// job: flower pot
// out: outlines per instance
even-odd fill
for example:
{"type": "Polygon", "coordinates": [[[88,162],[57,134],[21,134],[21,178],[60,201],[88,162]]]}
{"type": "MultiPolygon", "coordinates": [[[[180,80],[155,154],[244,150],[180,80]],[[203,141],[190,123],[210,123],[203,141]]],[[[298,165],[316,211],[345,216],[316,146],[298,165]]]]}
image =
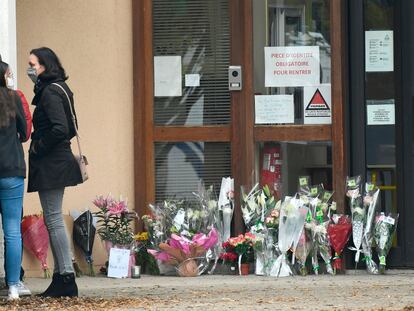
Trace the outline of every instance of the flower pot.
{"type": "Polygon", "coordinates": [[[240,274],[243,275],[247,275],[249,274],[250,264],[248,263],[242,263],[240,269],[240,274]]]}
{"type": "Polygon", "coordinates": [[[178,275],[184,277],[193,277],[198,276],[198,271],[199,273],[197,261],[193,259],[187,259],[184,261],[177,267],[178,275]]]}

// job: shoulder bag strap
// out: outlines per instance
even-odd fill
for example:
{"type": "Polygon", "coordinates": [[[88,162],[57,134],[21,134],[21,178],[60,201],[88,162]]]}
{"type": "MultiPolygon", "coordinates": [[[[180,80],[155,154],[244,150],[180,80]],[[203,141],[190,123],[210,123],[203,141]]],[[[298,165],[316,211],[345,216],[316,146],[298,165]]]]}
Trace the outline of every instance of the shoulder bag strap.
{"type": "Polygon", "coordinates": [[[71,118],[73,123],[76,135],[77,142],[78,146],[79,154],[80,158],[82,158],[82,154],[81,150],[80,139],[77,128],[75,115],[74,115],[72,107],[72,103],[66,91],[60,84],[56,83],[51,83],[54,85],[59,87],[64,93],[65,94],[68,101],[69,106],[71,114],[71,118]]]}

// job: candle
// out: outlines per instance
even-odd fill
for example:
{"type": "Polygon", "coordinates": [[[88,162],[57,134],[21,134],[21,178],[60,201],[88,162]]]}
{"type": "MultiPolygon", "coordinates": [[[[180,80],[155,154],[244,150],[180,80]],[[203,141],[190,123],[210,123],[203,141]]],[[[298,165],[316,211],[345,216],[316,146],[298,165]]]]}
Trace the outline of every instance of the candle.
{"type": "Polygon", "coordinates": [[[140,268],[142,267],[138,266],[132,266],[131,269],[131,277],[134,278],[140,278],[140,268]]]}

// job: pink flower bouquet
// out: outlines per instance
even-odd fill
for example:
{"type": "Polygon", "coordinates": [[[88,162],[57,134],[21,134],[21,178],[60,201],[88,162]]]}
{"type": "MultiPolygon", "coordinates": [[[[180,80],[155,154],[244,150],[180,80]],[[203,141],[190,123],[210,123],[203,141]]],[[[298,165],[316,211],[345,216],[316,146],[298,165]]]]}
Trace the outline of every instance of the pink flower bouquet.
{"type": "Polygon", "coordinates": [[[148,249],[148,252],[163,263],[176,266],[178,274],[181,276],[196,276],[200,274],[200,268],[197,263],[197,259],[202,259],[208,250],[214,247],[218,241],[218,231],[214,228],[206,235],[202,233],[195,234],[191,240],[180,235],[172,234],[167,243],[160,243],[158,246],[160,250],[148,249]]]}

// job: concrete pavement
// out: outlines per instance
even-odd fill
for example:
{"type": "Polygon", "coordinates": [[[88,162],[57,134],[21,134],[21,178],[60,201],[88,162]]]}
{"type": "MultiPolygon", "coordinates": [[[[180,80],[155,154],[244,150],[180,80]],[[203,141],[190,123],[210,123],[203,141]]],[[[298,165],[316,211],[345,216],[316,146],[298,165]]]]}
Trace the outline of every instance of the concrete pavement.
{"type": "MultiPolygon", "coordinates": [[[[386,275],[371,276],[359,271],[355,274],[352,270],[345,275],[330,276],[326,275],[316,276],[277,278],[264,277],[252,275],[244,276],[217,275],[188,278],[143,275],[140,279],[112,279],[100,276],[94,278],[85,276],[77,279],[81,297],[100,297],[111,300],[123,297],[137,299],[136,307],[130,303],[123,308],[121,299],[118,306],[120,310],[258,310],[414,310],[414,270],[389,270],[386,275]],[[144,308],[142,303],[145,299],[146,302],[144,308]]],[[[25,284],[35,293],[41,292],[46,288],[50,280],[35,278],[28,278],[25,284]]]]}

